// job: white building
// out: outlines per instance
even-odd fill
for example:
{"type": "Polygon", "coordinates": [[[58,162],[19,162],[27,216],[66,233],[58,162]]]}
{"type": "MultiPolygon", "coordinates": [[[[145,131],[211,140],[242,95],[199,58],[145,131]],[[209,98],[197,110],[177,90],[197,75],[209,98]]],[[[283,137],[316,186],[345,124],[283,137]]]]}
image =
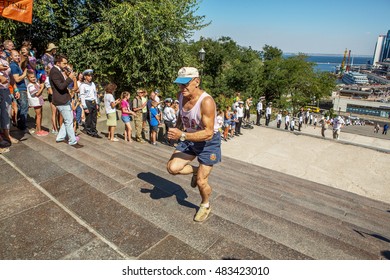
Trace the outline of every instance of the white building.
{"type": "Polygon", "coordinates": [[[384,44],[386,37],[386,35],[379,35],[376,45],[373,60],[373,66],[378,66],[377,62],[381,62],[382,53],[384,44]]]}

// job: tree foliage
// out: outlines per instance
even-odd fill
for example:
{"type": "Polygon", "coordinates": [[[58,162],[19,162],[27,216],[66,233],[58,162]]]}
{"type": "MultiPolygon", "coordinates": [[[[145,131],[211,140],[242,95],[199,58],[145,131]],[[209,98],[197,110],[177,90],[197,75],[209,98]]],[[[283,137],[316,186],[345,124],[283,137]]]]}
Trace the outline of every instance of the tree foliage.
{"type": "Polygon", "coordinates": [[[117,83],[120,89],[133,90],[139,87],[158,88],[172,97],[177,89],[172,83],[179,68],[183,66],[194,66],[200,69],[202,76],[202,87],[216,98],[217,103],[223,107],[231,102],[235,92],[240,91],[243,98],[251,96],[256,99],[264,95],[268,102],[275,102],[280,108],[296,110],[301,106],[328,96],[335,85],[335,79],[327,73],[316,73],[313,69],[313,64],[306,61],[306,56],[302,54],[291,57],[284,56],[282,50],[266,44],[260,52],[250,48],[239,46],[231,37],[222,37],[216,40],[203,38],[196,42],[187,42],[193,32],[206,26],[204,17],[196,14],[200,0],[34,0],[33,25],[0,18],[0,40],[13,39],[18,47],[24,39],[30,39],[41,55],[50,41],[59,44],[61,53],[67,54],[70,61],[79,72],[87,68],[94,68],[98,81],[105,82],[111,81],[117,83]],[[198,58],[198,52],[202,47],[206,52],[206,59],[202,63],[198,58]]]}
{"type": "Polygon", "coordinates": [[[128,2],[120,3],[102,13],[102,21],[91,25],[82,34],[61,40],[61,47],[68,53],[70,61],[75,65],[77,69],[93,68],[102,81],[113,81],[123,88],[134,89],[138,87],[159,87],[165,90],[169,88],[178,69],[183,65],[184,55],[181,42],[190,36],[192,31],[201,28],[203,24],[203,17],[193,15],[197,0],[156,0],[154,1],[139,1],[135,4],[128,2]]]}

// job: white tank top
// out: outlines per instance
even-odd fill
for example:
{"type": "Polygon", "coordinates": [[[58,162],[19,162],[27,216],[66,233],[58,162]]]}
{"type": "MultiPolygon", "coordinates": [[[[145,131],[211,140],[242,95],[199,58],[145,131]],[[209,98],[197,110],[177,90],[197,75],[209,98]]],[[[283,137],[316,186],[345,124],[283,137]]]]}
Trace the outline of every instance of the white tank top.
{"type": "MultiPolygon", "coordinates": [[[[179,105],[180,113],[183,125],[185,130],[190,133],[205,129],[203,122],[202,124],[201,115],[201,109],[200,111],[201,104],[204,98],[210,95],[205,92],[204,91],[191,110],[187,111],[184,110],[182,105],[183,101],[183,96],[184,95],[180,94],[179,99],[179,105]]],[[[215,111],[214,128],[214,133],[218,132],[218,131],[217,115],[215,111]]]]}

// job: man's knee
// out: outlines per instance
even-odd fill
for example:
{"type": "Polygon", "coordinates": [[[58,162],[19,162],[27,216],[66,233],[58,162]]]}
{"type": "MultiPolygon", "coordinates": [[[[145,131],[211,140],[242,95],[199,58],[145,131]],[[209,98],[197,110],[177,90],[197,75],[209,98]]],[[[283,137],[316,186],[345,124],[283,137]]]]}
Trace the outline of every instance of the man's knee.
{"type": "Polygon", "coordinates": [[[167,169],[168,173],[172,174],[170,175],[175,175],[179,174],[180,170],[178,166],[171,160],[167,163],[167,169]]]}

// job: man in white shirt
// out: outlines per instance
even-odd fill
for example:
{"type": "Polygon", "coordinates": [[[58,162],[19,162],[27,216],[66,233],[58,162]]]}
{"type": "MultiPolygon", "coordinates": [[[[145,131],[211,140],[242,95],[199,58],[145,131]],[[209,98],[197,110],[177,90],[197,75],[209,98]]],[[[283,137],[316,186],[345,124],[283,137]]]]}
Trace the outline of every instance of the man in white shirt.
{"type": "Polygon", "coordinates": [[[285,130],[288,130],[290,123],[290,117],[288,111],[285,117],[285,130]]]}
{"type": "Polygon", "coordinates": [[[271,105],[269,102],[266,108],[266,126],[268,126],[270,121],[272,111],[271,106],[271,105]]]}
{"type": "Polygon", "coordinates": [[[238,123],[236,124],[235,131],[235,135],[237,136],[242,135],[241,131],[241,127],[244,115],[244,106],[243,108],[244,102],[242,101],[237,102],[239,103],[238,107],[236,108],[237,112],[238,123]]]}
{"type": "Polygon", "coordinates": [[[282,119],[282,113],[280,110],[277,115],[277,128],[280,128],[281,127],[282,119]]]}
{"type": "Polygon", "coordinates": [[[96,85],[92,82],[93,76],[93,69],[88,69],[83,72],[84,82],[80,85],[80,89],[79,98],[80,96],[82,106],[86,115],[85,127],[84,131],[87,135],[98,138],[102,138],[98,133],[96,128],[98,111],[99,110],[97,90],[96,89],[96,85]]]}
{"type": "Polygon", "coordinates": [[[257,116],[256,125],[259,126],[261,125],[260,121],[263,108],[262,99],[260,98],[257,104],[256,110],[257,114],[257,116]]]}
{"type": "Polygon", "coordinates": [[[333,121],[333,139],[334,139],[338,140],[339,138],[341,127],[346,124],[345,123],[341,116],[337,116],[333,121]]]}

